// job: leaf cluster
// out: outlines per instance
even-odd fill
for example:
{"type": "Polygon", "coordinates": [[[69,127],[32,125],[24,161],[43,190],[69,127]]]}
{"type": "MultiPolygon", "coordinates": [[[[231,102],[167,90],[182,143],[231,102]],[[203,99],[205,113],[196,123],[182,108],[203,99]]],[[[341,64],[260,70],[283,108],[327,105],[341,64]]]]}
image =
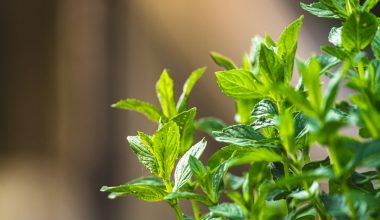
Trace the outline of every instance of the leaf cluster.
{"type": "Polygon", "coordinates": [[[140,178],[119,186],[104,187],[100,190],[110,193],[110,198],[131,195],[148,202],[165,201],[174,209],[178,219],[193,219],[197,220],[226,219],[238,220],[255,219],[380,219],[380,44],[379,18],[371,12],[379,0],[367,0],[362,3],[358,0],[321,0],[310,4],[301,3],[301,8],[321,18],[340,20],[341,26],[332,28],[328,37],[331,45],[321,46],[322,53],[303,60],[296,58],[299,32],[303,22],[303,15],[285,28],[277,41],[268,36],[253,38],[250,53],[243,56],[241,68],[237,66],[232,60],[216,52],[211,53],[212,60],[225,69],[215,73],[217,82],[222,93],[234,100],[236,107],[235,124],[227,125],[219,119],[210,117],[195,120],[196,108],[188,108],[189,93],[206,69],[202,68],[193,72],[184,85],[182,93],[176,104],[173,89],[173,81],[165,69],[156,85],[160,108],[148,103],[132,99],[119,101],[113,107],[141,112],[159,125],[157,131],[151,135],[140,132],[135,136],[129,136],[127,140],[140,161],[153,175],[140,178]],[[193,139],[195,129],[205,132],[224,146],[216,151],[205,163],[199,159],[206,146],[205,138],[193,145],[193,139]],[[316,147],[322,147],[329,155],[323,160],[312,160],[309,151],[316,147]],[[179,200],[190,200],[193,208],[193,215],[184,215],[179,204],[179,200]],[[299,74],[297,86],[291,85],[295,66],[299,74]],[[244,171],[237,173],[230,168],[243,165],[244,171]],[[338,98],[342,91],[352,91],[343,98],[338,98]],[[200,212],[199,204],[208,208],[206,212],[200,212]],[[346,134],[347,127],[357,134],[346,134]]]}

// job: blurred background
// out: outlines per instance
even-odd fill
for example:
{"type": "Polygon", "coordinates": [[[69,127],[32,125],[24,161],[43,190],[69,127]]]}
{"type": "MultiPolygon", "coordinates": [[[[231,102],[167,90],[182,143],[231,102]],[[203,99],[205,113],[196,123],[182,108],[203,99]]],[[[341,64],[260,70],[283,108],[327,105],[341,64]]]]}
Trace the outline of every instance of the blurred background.
{"type": "MultiPolygon", "coordinates": [[[[319,50],[318,45],[327,43],[327,37],[331,21],[310,16],[300,9],[299,1],[289,0],[207,0],[186,0],[180,1],[158,0],[3,0],[0,9],[0,220],[73,220],[176,219],[169,206],[163,203],[145,203],[131,197],[108,201],[106,194],[98,192],[101,186],[121,184],[146,173],[128,146],[125,137],[129,135],[135,135],[137,130],[153,133],[157,126],[139,114],[110,108],[111,104],[123,98],[132,97],[158,104],[155,94],[154,85],[163,68],[168,68],[177,86],[177,96],[187,76],[195,67],[208,66],[207,72],[194,89],[190,98],[191,106],[198,106],[198,117],[214,115],[229,123],[233,123],[234,107],[232,101],[221,94],[217,87],[213,72],[219,69],[209,58],[209,51],[216,51],[230,57],[239,63],[244,52],[248,52],[253,35],[269,33],[276,40],[283,28],[302,14],[306,15],[299,42],[299,56],[304,58],[319,50]]],[[[207,148],[212,151],[218,146],[212,142],[207,148]]]]}

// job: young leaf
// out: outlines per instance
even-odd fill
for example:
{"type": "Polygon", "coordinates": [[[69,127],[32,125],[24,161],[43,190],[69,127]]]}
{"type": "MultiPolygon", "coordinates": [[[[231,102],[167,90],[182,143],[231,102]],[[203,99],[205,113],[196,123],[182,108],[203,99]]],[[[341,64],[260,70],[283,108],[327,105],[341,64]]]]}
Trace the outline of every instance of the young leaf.
{"type": "Polygon", "coordinates": [[[342,18],[346,18],[347,16],[345,8],[345,0],[320,0],[320,2],[330,10],[340,17],[342,18]]]}
{"type": "Polygon", "coordinates": [[[377,4],[379,0],[366,0],[362,7],[363,9],[364,10],[368,12],[377,4]]]}
{"type": "Polygon", "coordinates": [[[228,127],[220,131],[213,132],[213,135],[217,141],[233,144],[241,146],[250,146],[254,145],[261,140],[265,139],[264,138],[261,134],[254,130],[251,126],[245,125],[234,125],[229,127],[228,127]]]}
{"type": "Polygon", "coordinates": [[[159,179],[155,177],[144,177],[131,181],[124,185],[117,186],[111,187],[103,186],[100,191],[105,192],[109,192],[109,198],[112,199],[119,197],[130,195],[134,196],[142,200],[150,202],[154,202],[163,200],[166,195],[163,182],[159,179]]]}
{"type": "Polygon", "coordinates": [[[257,98],[262,96],[257,87],[258,82],[254,74],[248,71],[239,69],[232,70],[215,72],[218,84],[223,93],[226,95],[236,99],[252,99],[257,98]]]}
{"type": "Polygon", "coordinates": [[[174,191],[178,191],[182,186],[188,182],[192,175],[189,163],[189,157],[192,156],[198,159],[201,155],[206,147],[207,143],[203,138],[202,140],[189,149],[183,156],[179,161],[175,170],[174,179],[175,177],[175,184],[173,190],[174,191]]]}
{"type": "Polygon", "coordinates": [[[181,144],[180,155],[182,155],[191,147],[195,128],[194,127],[194,120],[196,113],[196,109],[195,107],[191,109],[183,112],[170,119],[170,121],[173,121],[178,125],[181,138],[181,144]]]}
{"type": "MultiPolygon", "coordinates": [[[[272,48],[268,48],[263,42],[260,47],[259,60],[259,64],[260,76],[262,76],[268,86],[269,85],[279,82],[283,82],[285,76],[284,75],[284,65],[281,58],[276,54],[272,48]]],[[[286,48],[282,49],[285,50],[286,48]]],[[[287,51],[282,51],[285,52],[287,51]]]]}
{"type": "Polygon", "coordinates": [[[321,68],[316,58],[314,56],[310,61],[308,65],[303,72],[301,69],[302,73],[302,77],[304,84],[307,89],[307,92],[309,97],[310,103],[315,109],[319,109],[321,105],[322,97],[322,91],[320,81],[320,72],[321,68]]]}
{"type": "Polygon", "coordinates": [[[373,14],[366,12],[358,12],[350,15],[350,16],[347,20],[343,25],[342,34],[342,44],[345,49],[349,51],[355,50],[359,51],[363,49],[370,44],[374,37],[376,33],[378,27],[378,23],[376,18],[373,14]]]}
{"type": "Polygon", "coordinates": [[[284,147],[286,151],[292,155],[295,155],[296,151],[294,138],[295,130],[294,121],[292,116],[290,112],[286,111],[285,111],[280,114],[280,116],[279,131],[281,140],[284,147]]]}
{"type": "Polygon", "coordinates": [[[245,214],[241,207],[233,203],[221,203],[223,204],[218,204],[220,205],[210,207],[210,210],[213,214],[213,216],[220,216],[225,217],[232,220],[242,220],[246,219],[245,214]]]}
{"type": "Polygon", "coordinates": [[[164,70],[161,75],[160,78],[156,84],[156,90],[159,101],[160,101],[163,112],[166,118],[170,118],[175,115],[176,115],[176,108],[174,98],[174,88],[173,81],[169,74],[168,74],[167,70],[164,70]]]}
{"type": "Polygon", "coordinates": [[[207,174],[207,170],[206,168],[200,160],[191,155],[189,157],[189,165],[193,175],[198,179],[202,179],[207,174]]]}
{"type": "Polygon", "coordinates": [[[335,13],[328,9],[325,5],[320,2],[315,2],[308,5],[305,4],[301,2],[300,4],[301,8],[316,16],[326,18],[339,18],[339,16],[335,15],[335,13]]]}
{"type": "Polygon", "coordinates": [[[329,42],[336,46],[341,47],[342,45],[341,35],[342,33],[342,27],[333,27],[330,31],[328,38],[329,42]]]}
{"type": "Polygon", "coordinates": [[[183,87],[183,91],[177,103],[176,110],[180,113],[183,111],[187,110],[188,106],[188,99],[189,95],[193,88],[196,83],[204,73],[206,69],[205,67],[193,71],[186,81],[183,87]]]}
{"type": "Polygon", "coordinates": [[[325,46],[321,46],[321,51],[325,52],[325,53],[337,58],[343,61],[350,61],[351,59],[351,54],[341,48],[335,47],[325,46]]]}
{"type": "Polygon", "coordinates": [[[285,68],[285,73],[284,78],[285,82],[289,82],[290,81],[292,77],[293,69],[295,54],[297,47],[298,37],[299,31],[302,25],[303,17],[302,15],[301,17],[296,20],[289,25],[285,29],[280,36],[277,44],[278,48],[278,52],[277,50],[278,55],[284,59],[286,67],[285,68]]]}
{"type": "Polygon", "coordinates": [[[237,69],[237,68],[233,61],[230,59],[220,54],[215,52],[211,52],[210,54],[212,58],[216,64],[223,67],[227,70],[237,69]]]}
{"type": "Polygon", "coordinates": [[[236,100],[236,106],[237,112],[235,115],[235,121],[241,124],[248,124],[252,121],[251,118],[251,112],[256,102],[256,100],[246,99],[240,99],[236,100]]]}
{"type": "Polygon", "coordinates": [[[371,48],[373,52],[373,53],[377,59],[380,59],[380,31],[379,29],[376,33],[376,34],[371,44],[371,48]]]}
{"type": "Polygon", "coordinates": [[[158,122],[162,116],[163,115],[161,111],[155,106],[149,103],[140,101],[135,99],[128,99],[124,100],[121,100],[111,106],[111,107],[115,108],[131,110],[139,112],[143,114],[151,120],[155,122],[158,122]]]}
{"type": "Polygon", "coordinates": [[[159,173],[159,176],[165,180],[170,180],[170,176],[180,151],[180,137],[179,128],[175,122],[171,121],[164,125],[154,134],[152,138],[154,146],[154,155],[157,161],[159,173]]]}
{"type": "Polygon", "coordinates": [[[140,136],[128,136],[127,139],[132,149],[137,156],[139,160],[145,167],[149,169],[152,174],[156,175],[158,174],[157,163],[156,159],[154,157],[144,144],[141,141],[139,137],[140,136]]]}
{"type": "Polygon", "coordinates": [[[223,178],[227,172],[228,166],[227,162],[222,162],[224,163],[221,163],[211,177],[211,182],[212,196],[211,200],[215,203],[218,201],[221,194],[223,190],[224,185],[223,184],[223,178]]]}
{"type": "Polygon", "coordinates": [[[221,120],[217,118],[211,117],[204,117],[206,118],[202,118],[196,121],[194,125],[196,129],[198,129],[211,135],[213,131],[219,131],[226,127],[226,124],[221,120]]]}
{"type": "Polygon", "coordinates": [[[163,199],[169,200],[172,199],[185,199],[195,201],[202,203],[207,206],[211,206],[212,204],[208,199],[201,195],[191,192],[173,192],[169,194],[163,199]]]}

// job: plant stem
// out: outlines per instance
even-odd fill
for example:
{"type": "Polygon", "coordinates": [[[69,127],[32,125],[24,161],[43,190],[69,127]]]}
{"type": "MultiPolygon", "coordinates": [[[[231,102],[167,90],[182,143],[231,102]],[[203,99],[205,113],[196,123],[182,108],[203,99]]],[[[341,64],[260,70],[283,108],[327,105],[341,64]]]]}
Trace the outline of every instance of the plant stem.
{"type": "Polygon", "coordinates": [[[200,220],[200,212],[199,207],[196,201],[192,200],[191,199],[192,209],[193,207],[194,220],[200,220]]]}
{"type": "Polygon", "coordinates": [[[175,201],[177,202],[171,205],[173,209],[174,209],[178,220],[184,220],[183,213],[177,201],[175,201]]]}

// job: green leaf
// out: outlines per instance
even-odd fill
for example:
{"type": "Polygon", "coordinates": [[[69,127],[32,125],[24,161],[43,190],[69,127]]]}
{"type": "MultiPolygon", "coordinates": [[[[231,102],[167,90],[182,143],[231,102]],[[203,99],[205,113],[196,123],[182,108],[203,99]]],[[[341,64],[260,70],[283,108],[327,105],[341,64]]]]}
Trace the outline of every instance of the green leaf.
{"type": "Polygon", "coordinates": [[[283,145],[286,151],[292,155],[295,155],[297,149],[295,147],[295,139],[294,141],[295,135],[295,130],[294,121],[291,113],[287,111],[282,112],[284,113],[280,113],[279,133],[283,145]]]}
{"type": "Polygon", "coordinates": [[[169,74],[168,74],[167,70],[164,70],[161,75],[160,78],[156,84],[156,90],[159,101],[160,101],[161,107],[166,118],[170,118],[176,115],[177,114],[176,107],[174,99],[174,88],[173,81],[169,74]]]}
{"type": "Polygon", "coordinates": [[[183,112],[177,115],[171,119],[169,120],[175,122],[179,128],[180,135],[181,139],[180,155],[182,155],[191,147],[193,140],[194,133],[195,129],[194,124],[194,120],[196,113],[197,109],[195,107],[191,109],[183,112]]]}
{"type": "Polygon", "coordinates": [[[212,204],[208,199],[203,196],[200,195],[192,192],[173,192],[169,194],[165,197],[166,200],[177,199],[185,199],[199,202],[207,206],[211,206],[212,204]]]}
{"type": "Polygon", "coordinates": [[[373,14],[366,12],[357,12],[359,13],[354,13],[350,15],[350,16],[347,20],[343,25],[342,34],[342,44],[345,49],[349,51],[355,50],[359,51],[363,49],[370,44],[375,36],[377,30],[378,24],[376,18],[373,14]]]}
{"type": "Polygon", "coordinates": [[[154,146],[153,141],[150,136],[142,132],[138,132],[138,135],[141,142],[150,152],[151,153],[154,155],[154,146]]]}
{"type": "Polygon", "coordinates": [[[217,141],[233,144],[241,146],[251,146],[257,144],[259,141],[264,139],[264,137],[250,126],[246,125],[234,125],[229,127],[228,127],[220,131],[213,132],[213,135],[217,141]]]}
{"type": "Polygon", "coordinates": [[[374,7],[376,6],[379,0],[366,0],[362,7],[363,9],[364,10],[368,12],[374,7]]]}
{"type": "Polygon", "coordinates": [[[236,99],[251,99],[258,98],[262,96],[257,87],[258,86],[258,82],[254,74],[245,70],[238,69],[234,70],[224,71],[215,72],[218,84],[223,93],[226,95],[236,99]]]}
{"type": "Polygon", "coordinates": [[[198,129],[211,135],[213,131],[219,131],[226,127],[226,124],[221,120],[217,118],[213,117],[205,117],[196,121],[194,125],[196,129],[198,129]]]}
{"type": "Polygon", "coordinates": [[[174,173],[175,183],[173,189],[173,191],[178,191],[182,186],[186,184],[191,177],[192,175],[189,163],[189,157],[192,156],[198,159],[201,155],[206,147],[207,143],[203,138],[202,140],[189,149],[183,156],[179,161],[176,167],[175,174],[174,173]]]}
{"type": "MultiPolygon", "coordinates": [[[[259,61],[259,65],[260,75],[265,81],[267,85],[271,85],[272,83],[283,82],[285,78],[284,73],[284,65],[282,60],[281,57],[276,54],[272,48],[268,48],[264,43],[260,46],[259,61]]],[[[286,48],[282,49],[286,51],[286,48]]]]}
{"type": "Polygon", "coordinates": [[[132,181],[127,183],[123,185],[110,187],[104,186],[101,189],[102,192],[109,192],[109,198],[112,199],[119,197],[130,195],[137,197],[139,199],[149,202],[154,202],[163,200],[166,195],[163,182],[159,179],[155,177],[144,177],[132,181]]]}
{"type": "Polygon", "coordinates": [[[252,116],[253,117],[257,119],[260,118],[268,117],[272,117],[278,114],[277,106],[270,100],[266,99],[263,99],[255,105],[251,114],[252,116]]]}
{"type": "Polygon", "coordinates": [[[252,71],[252,64],[250,58],[248,54],[244,53],[242,60],[242,67],[243,69],[248,71],[252,71]]]}
{"type": "Polygon", "coordinates": [[[336,14],[338,16],[342,18],[346,18],[347,16],[345,8],[345,0],[320,0],[320,2],[330,10],[336,14]]]}
{"type": "Polygon", "coordinates": [[[336,46],[341,47],[342,45],[341,35],[342,33],[342,27],[334,27],[330,30],[328,38],[329,42],[336,46]]]}
{"type": "Polygon", "coordinates": [[[285,217],[288,213],[288,207],[287,203],[285,199],[279,199],[281,200],[269,201],[265,201],[265,207],[263,207],[263,219],[273,219],[271,220],[280,219],[284,219],[285,217]]]}
{"type": "Polygon", "coordinates": [[[354,152],[354,157],[350,162],[348,166],[349,167],[367,167],[371,168],[371,167],[375,168],[380,166],[380,159],[379,161],[380,155],[380,139],[378,139],[367,143],[360,145],[355,148],[356,152],[355,154],[354,152]]]}
{"type": "Polygon", "coordinates": [[[304,71],[301,70],[302,74],[302,78],[307,91],[310,103],[313,107],[316,110],[320,108],[322,100],[322,91],[320,81],[320,72],[321,68],[317,60],[314,56],[310,61],[308,65],[304,70],[304,71]]]}
{"type": "Polygon", "coordinates": [[[160,177],[167,181],[170,180],[170,176],[180,151],[180,137],[179,128],[175,122],[171,121],[164,125],[154,134],[152,138],[154,146],[154,155],[157,161],[159,173],[160,177]]]}
{"type": "Polygon", "coordinates": [[[346,10],[349,15],[357,11],[358,11],[360,2],[359,0],[346,0],[346,10]]]}
{"type": "Polygon", "coordinates": [[[247,217],[241,207],[233,203],[221,203],[223,204],[218,204],[220,205],[210,207],[210,211],[212,212],[212,215],[216,217],[217,216],[225,217],[232,220],[243,220],[247,217]]]}
{"type": "Polygon", "coordinates": [[[310,116],[314,116],[318,114],[316,112],[315,110],[311,105],[309,101],[301,94],[293,89],[293,88],[286,86],[281,86],[276,88],[278,93],[284,95],[286,95],[286,98],[297,107],[306,115],[310,116]]]}
{"type": "Polygon", "coordinates": [[[263,146],[258,145],[256,146],[245,146],[229,145],[231,146],[224,147],[220,149],[211,156],[208,162],[208,167],[212,170],[216,168],[221,163],[228,160],[228,167],[236,166],[249,163],[262,161],[271,162],[281,161],[282,159],[281,155],[277,149],[273,147],[263,146]]]}
{"type": "Polygon", "coordinates": [[[202,179],[207,174],[207,170],[206,168],[200,160],[191,155],[190,154],[189,161],[189,165],[192,172],[194,176],[198,179],[202,179]]]}
{"type": "Polygon", "coordinates": [[[223,163],[221,163],[212,175],[211,178],[211,182],[212,196],[211,200],[216,204],[219,199],[224,187],[223,182],[223,178],[225,175],[228,169],[229,168],[227,163],[225,162],[223,163]]]}
{"type": "Polygon", "coordinates": [[[256,100],[244,99],[237,99],[236,102],[237,113],[235,115],[235,121],[242,124],[249,124],[251,121],[251,112],[256,102],[256,100]]]}
{"type": "Polygon", "coordinates": [[[183,91],[177,103],[176,110],[180,113],[188,109],[188,99],[189,95],[192,90],[194,86],[204,73],[206,69],[204,66],[203,68],[195,69],[197,70],[193,71],[186,81],[183,87],[183,91]]]}
{"type": "Polygon", "coordinates": [[[278,55],[284,59],[286,67],[285,68],[285,73],[284,78],[285,82],[289,82],[292,78],[293,68],[295,55],[297,47],[298,37],[299,31],[302,25],[303,17],[302,15],[301,17],[296,20],[289,25],[285,29],[280,36],[277,44],[278,48],[278,52],[277,50],[278,55]]]}
{"type": "Polygon", "coordinates": [[[234,62],[230,59],[220,54],[215,52],[211,52],[210,54],[215,63],[220,66],[225,68],[227,70],[237,69],[237,68],[234,62]]]}
{"type": "Polygon", "coordinates": [[[340,80],[342,79],[343,75],[343,71],[340,71],[338,74],[334,75],[333,79],[331,80],[330,81],[326,90],[326,95],[325,93],[326,98],[324,99],[322,104],[323,114],[326,115],[327,115],[328,111],[331,110],[335,102],[336,97],[338,92],[340,80]]]}
{"type": "Polygon", "coordinates": [[[303,3],[300,3],[302,9],[303,9],[316,16],[326,18],[339,18],[339,16],[335,15],[335,13],[328,9],[325,5],[320,2],[315,2],[308,5],[303,3]]]}
{"type": "Polygon", "coordinates": [[[156,160],[152,154],[148,149],[142,142],[139,137],[140,136],[128,136],[127,139],[132,149],[137,156],[139,160],[145,167],[149,169],[152,174],[157,175],[158,173],[157,165],[157,161],[156,160]]]}
{"type": "Polygon", "coordinates": [[[161,111],[155,106],[149,103],[140,101],[135,99],[128,99],[124,100],[121,100],[111,106],[111,107],[115,108],[131,110],[139,112],[145,115],[146,117],[155,122],[158,122],[162,116],[163,115],[161,111]]]}
{"type": "Polygon", "coordinates": [[[335,47],[325,46],[321,46],[321,50],[327,54],[328,54],[339,59],[343,61],[350,61],[351,59],[351,54],[350,54],[346,51],[341,48],[335,47]]]}
{"type": "Polygon", "coordinates": [[[380,59],[380,31],[379,29],[376,33],[376,34],[371,44],[371,48],[373,52],[373,53],[377,59],[380,59]]]}

